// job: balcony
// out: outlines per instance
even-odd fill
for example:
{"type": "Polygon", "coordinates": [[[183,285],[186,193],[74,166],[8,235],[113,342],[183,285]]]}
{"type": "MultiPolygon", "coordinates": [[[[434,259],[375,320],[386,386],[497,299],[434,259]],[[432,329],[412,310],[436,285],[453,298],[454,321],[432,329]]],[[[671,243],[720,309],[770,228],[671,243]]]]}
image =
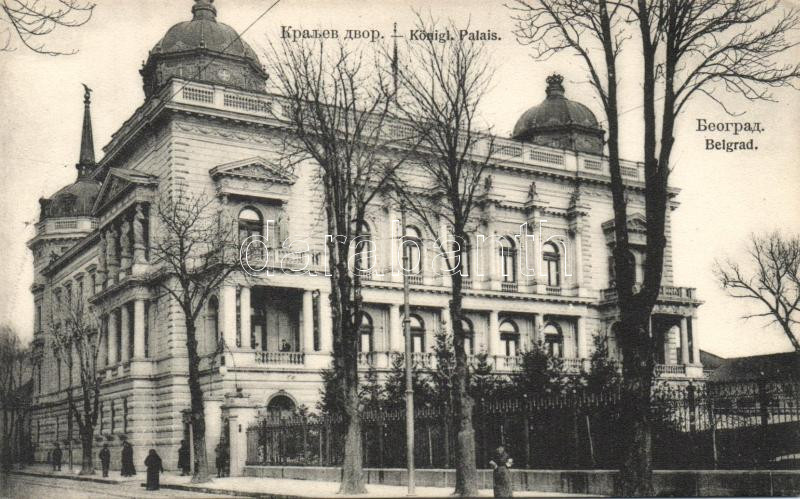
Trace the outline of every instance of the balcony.
{"type": "MultiPolygon", "coordinates": [[[[661,286],[658,297],[659,301],[698,301],[696,288],[691,288],[671,286],[661,286]]],[[[601,302],[617,302],[618,296],[616,288],[609,288],[601,290],[601,302]]],[[[639,286],[637,285],[634,289],[635,293],[639,291],[639,286]]]]}
{"type": "Polygon", "coordinates": [[[408,277],[409,284],[414,285],[422,285],[423,283],[423,276],[419,274],[409,274],[408,277]]]}
{"type": "Polygon", "coordinates": [[[255,360],[256,364],[283,365],[304,365],[304,353],[300,352],[279,352],[255,351],[255,360]]]}

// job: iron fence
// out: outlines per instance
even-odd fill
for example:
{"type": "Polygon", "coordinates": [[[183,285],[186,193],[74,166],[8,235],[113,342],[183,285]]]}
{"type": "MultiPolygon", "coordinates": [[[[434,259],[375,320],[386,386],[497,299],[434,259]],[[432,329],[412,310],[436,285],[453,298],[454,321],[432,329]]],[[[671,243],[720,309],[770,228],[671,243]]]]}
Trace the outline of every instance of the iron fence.
{"type": "MultiPolygon", "coordinates": [[[[651,412],[654,466],[659,469],[687,469],[797,467],[796,457],[800,455],[800,383],[740,383],[726,385],[674,386],[655,390],[651,404],[651,412]]],[[[572,394],[516,400],[478,401],[473,413],[477,467],[486,468],[493,450],[499,445],[504,445],[518,467],[553,469],[615,469],[619,467],[627,428],[621,422],[625,409],[623,400],[616,394],[572,394]]],[[[342,462],[345,425],[342,417],[298,416],[286,417],[264,415],[247,429],[247,463],[253,465],[338,466],[342,462]]],[[[364,467],[405,468],[405,411],[403,405],[360,413],[364,467]]],[[[421,468],[452,468],[457,431],[457,420],[446,407],[424,407],[415,411],[415,464],[421,468]]]]}

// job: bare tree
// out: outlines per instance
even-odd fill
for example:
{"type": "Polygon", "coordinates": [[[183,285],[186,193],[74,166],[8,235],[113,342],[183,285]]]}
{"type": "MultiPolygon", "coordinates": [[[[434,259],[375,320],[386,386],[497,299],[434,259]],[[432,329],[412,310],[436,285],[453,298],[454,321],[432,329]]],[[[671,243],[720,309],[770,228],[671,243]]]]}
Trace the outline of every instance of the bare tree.
{"type": "MultiPolygon", "coordinates": [[[[106,322],[99,317],[95,308],[88,303],[87,296],[80,287],[75,290],[74,296],[62,295],[55,300],[50,322],[53,340],[52,344],[55,356],[64,362],[69,372],[67,391],[67,399],[69,415],[69,437],[72,438],[72,420],[77,423],[81,442],[82,454],[81,475],[94,474],[93,453],[94,431],[99,417],[100,391],[102,380],[98,373],[98,360],[101,338],[105,332],[106,322]],[[73,372],[79,376],[79,401],[75,401],[73,372]]],[[[70,441],[70,453],[73,446],[70,441]]]]}
{"type": "Polygon", "coordinates": [[[231,217],[215,208],[215,199],[206,197],[203,193],[189,193],[181,187],[172,192],[166,192],[160,196],[156,208],[157,229],[152,246],[152,258],[158,271],[154,283],[177,303],[183,314],[185,328],[194,452],[196,466],[192,480],[196,483],[209,481],[208,462],[205,440],[205,422],[203,392],[200,377],[200,367],[201,357],[198,352],[197,322],[211,294],[219,288],[231,274],[241,269],[236,238],[231,217]]]}
{"type": "Polygon", "coordinates": [[[59,28],[73,28],[82,26],[89,22],[96,4],[87,1],[69,0],[2,0],[0,7],[4,15],[0,19],[7,25],[5,39],[0,47],[0,51],[13,51],[12,39],[17,38],[26,47],[36,53],[55,56],[74,54],[78,50],[62,51],[49,49],[42,40],[59,28]]]}
{"type": "Polygon", "coordinates": [[[797,327],[800,322],[800,236],[784,236],[777,231],[764,235],[751,235],[747,252],[749,257],[743,269],[739,263],[729,259],[723,262],[717,261],[714,270],[717,280],[731,297],[754,301],[767,311],[743,315],[744,319],[759,318],[769,319],[768,324],[778,324],[789,340],[794,350],[800,352],[800,340],[796,331],[797,327]]]}
{"type": "MultiPolygon", "coordinates": [[[[444,261],[445,272],[451,276],[451,296],[449,311],[455,357],[453,410],[457,423],[455,462],[456,473],[455,494],[463,496],[476,496],[478,492],[474,431],[472,419],[473,403],[468,390],[468,368],[464,342],[462,298],[463,277],[468,273],[465,265],[469,244],[468,230],[474,229],[474,213],[483,200],[486,171],[493,156],[494,143],[491,135],[479,131],[478,110],[490,85],[493,74],[483,43],[465,39],[443,43],[429,40],[407,43],[407,52],[402,59],[408,63],[396,67],[398,86],[398,114],[419,139],[419,150],[410,166],[397,173],[395,180],[395,191],[400,200],[425,227],[426,231],[433,236],[444,261]]],[[[459,29],[451,22],[443,26],[437,20],[417,15],[416,29],[425,32],[448,30],[455,33],[459,29]]]]}
{"type": "Polygon", "coordinates": [[[270,56],[275,85],[284,98],[277,118],[285,122],[289,130],[282,159],[288,166],[308,161],[314,164],[321,195],[327,231],[327,262],[331,286],[330,300],[333,326],[333,363],[335,380],[342,394],[346,430],[341,494],[365,493],[358,390],[358,332],[362,321],[361,274],[355,270],[371,243],[364,239],[365,219],[368,207],[388,184],[390,177],[413,148],[406,148],[401,152],[392,147],[402,139],[389,125],[392,91],[377,52],[365,49],[353,42],[352,49],[341,44],[328,44],[303,41],[285,41],[280,47],[273,47],[270,56]]]}
{"type": "MultiPolygon", "coordinates": [[[[0,371],[0,407],[3,413],[2,455],[1,460],[4,470],[10,469],[11,465],[15,458],[13,445],[14,439],[24,430],[21,426],[22,417],[28,409],[28,399],[23,391],[25,383],[29,376],[30,349],[24,345],[14,330],[9,325],[2,325],[0,329],[0,363],[3,367],[0,371]]],[[[20,451],[16,457],[20,460],[20,451]]]]}
{"type": "Polygon", "coordinates": [[[536,57],[545,58],[564,50],[576,54],[588,73],[589,82],[600,99],[608,124],[608,148],[615,227],[614,263],[621,320],[620,327],[626,400],[624,423],[629,426],[626,456],[621,467],[621,495],[653,495],[649,406],[656,349],[648,328],[650,314],[659,294],[664,261],[666,209],[671,195],[668,186],[671,155],[675,140],[675,121],[689,100],[697,94],[706,95],[729,111],[722,100],[725,92],[753,100],[771,99],[770,88],[792,85],[800,75],[800,66],[795,62],[785,64],[780,61],[796,45],[786,40],[786,34],[798,26],[798,11],[778,7],[778,3],[758,0],[631,0],[586,2],[578,0],[514,0],[509,6],[518,28],[517,34],[520,41],[531,46],[536,57]],[[644,125],[642,137],[644,163],[647,243],[644,282],[639,290],[635,289],[635,269],[628,242],[626,189],[620,173],[619,142],[620,99],[626,97],[619,92],[618,65],[623,48],[638,40],[639,46],[626,51],[626,64],[636,64],[642,77],[642,94],[640,104],[644,125]]]}

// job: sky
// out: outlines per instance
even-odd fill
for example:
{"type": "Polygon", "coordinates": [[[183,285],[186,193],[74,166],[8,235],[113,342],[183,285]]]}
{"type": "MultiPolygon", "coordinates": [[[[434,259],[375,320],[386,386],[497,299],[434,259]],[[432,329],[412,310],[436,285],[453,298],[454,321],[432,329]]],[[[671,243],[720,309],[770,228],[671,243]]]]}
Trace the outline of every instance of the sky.
{"type": "MultiPolygon", "coordinates": [[[[83,82],[94,90],[92,104],[93,129],[98,160],[110,137],[144,100],[139,70],[149,51],[172,24],[191,19],[192,0],[98,0],[91,23],[77,29],[53,33],[47,42],[49,48],[79,51],[74,55],[53,57],[31,53],[16,43],[17,51],[0,53],[0,179],[0,290],[0,324],[11,324],[24,339],[32,337],[32,256],[26,245],[38,216],[38,199],[75,180],[83,109],[83,82]]],[[[685,109],[678,122],[670,184],[681,189],[679,209],[673,213],[672,241],[675,263],[675,286],[696,287],[702,301],[697,328],[701,348],[726,357],[790,350],[790,345],[780,329],[755,320],[742,321],[740,315],[759,310],[726,296],[712,274],[713,260],[728,257],[742,260],[748,235],[777,229],[797,233],[800,226],[800,91],[780,89],[773,92],[775,102],[730,102],[740,115],[733,119],[707,97],[699,96],[685,109]],[[760,122],[765,132],[754,136],[759,150],[731,152],[705,150],[706,137],[724,138],[697,131],[697,120],[760,122]]],[[[522,112],[544,99],[545,77],[555,71],[565,76],[566,97],[583,102],[599,115],[601,110],[577,57],[564,53],[541,62],[533,59],[530,48],[517,43],[513,35],[514,24],[502,2],[479,0],[442,1],[428,0],[369,2],[333,0],[281,0],[264,15],[274,0],[216,0],[219,21],[233,26],[260,55],[266,54],[270,41],[278,42],[282,26],[344,29],[378,29],[389,35],[395,21],[402,35],[413,27],[415,11],[498,34],[500,39],[487,46],[496,72],[481,115],[498,136],[508,136],[522,112]]],[[[629,64],[622,69],[622,154],[628,159],[641,160],[641,111],[638,100],[640,74],[629,64]]],[[[800,59],[800,50],[794,49],[784,57],[792,62],[800,59]]]]}

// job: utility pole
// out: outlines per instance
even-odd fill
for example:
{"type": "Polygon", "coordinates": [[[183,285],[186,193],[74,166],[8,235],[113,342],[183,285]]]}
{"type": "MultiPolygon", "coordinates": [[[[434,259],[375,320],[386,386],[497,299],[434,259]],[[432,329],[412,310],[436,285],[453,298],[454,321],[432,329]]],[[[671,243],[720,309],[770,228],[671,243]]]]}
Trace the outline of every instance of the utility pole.
{"type": "Polygon", "coordinates": [[[405,240],[406,220],[406,210],[405,205],[401,203],[401,239],[402,263],[404,298],[404,314],[403,327],[405,339],[406,409],[406,437],[407,457],[408,487],[407,496],[415,496],[414,435],[414,411],[412,365],[412,340],[410,332],[410,286],[408,274],[409,254],[404,244],[405,240]]]}

